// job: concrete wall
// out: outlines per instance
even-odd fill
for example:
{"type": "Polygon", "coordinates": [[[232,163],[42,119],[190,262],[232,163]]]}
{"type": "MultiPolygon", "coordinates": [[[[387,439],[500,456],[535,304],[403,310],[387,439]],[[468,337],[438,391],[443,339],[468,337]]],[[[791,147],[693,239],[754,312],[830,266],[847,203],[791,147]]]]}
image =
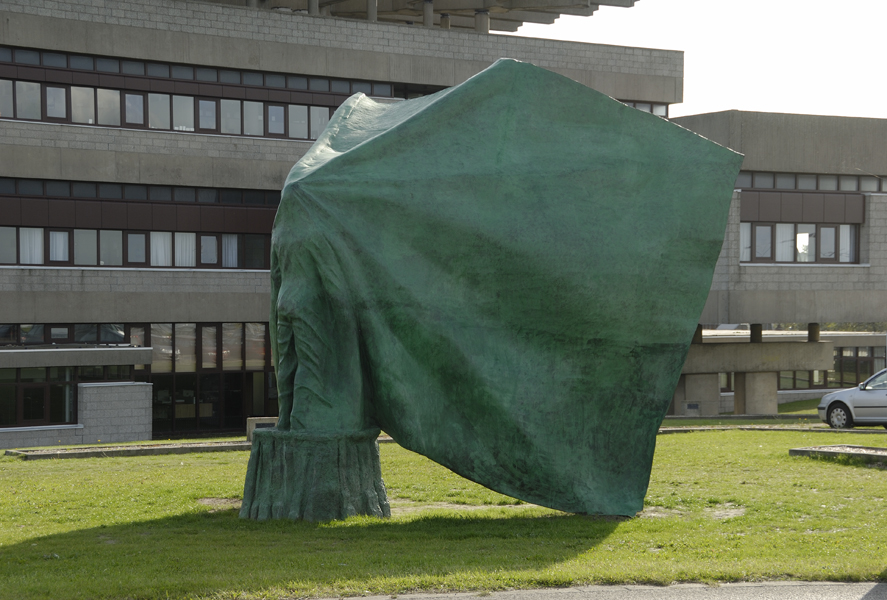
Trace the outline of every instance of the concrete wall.
{"type": "Polygon", "coordinates": [[[78,385],[78,425],[11,428],[0,428],[0,448],[23,448],[27,447],[120,442],[150,440],[152,435],[151,392],[153,385],[146,383],[118,382],[102,383],[83,383],[78,385]]]}
{"type": "Polygon", "coordinates": [[[270,278],[269,271],[161,269],[54,268],[0,267],[0,303],[4,323],[45,323],[220,322],[267,321],[270,309],[270,278]]]}
{"type": "Polygon", "coordinates": [[[5,0],[1,6],[0,40],[11,45],[212,66],[444,86],[456,85],[503,57],[525,60],[554,71],[620,99],[672,103],[682,101],[683,52],[654,50],[517,37],[319,17],[205,3],[197,1],[147,0],[5,0]]]}
{"type": "Polygon", "coordinates": [[[887,239],[881,233],[887,229],[887,194],[865,194],[865,221],[860,230],[860,264],[830,265],[813,265],[739,264],[740,193],[734,192],[724,243],[715,271],[711,290],[700,323],[871,322],[887,321],[887,239]]]}
{"type": "Polygon", "coordinates": [[[794,173],[814,173],[860,175],[887,175],[887,154],[884,150],[884,141],[887,137],[887,119],[876,119],[790,114],[747,112],[734,110],[675,118],[675,122],[712,140],[744,154],[745,158],[743,169],[794,173]]]}
{"type": "Polygon", "coordinates": [[[152,348],[106,346],[102,347],[74,348],[62,346],[52,348],[18,347],[0,347],[0,368],[19,368],[50,367],[62,365],[73,367],[86,366],[127,365],[146,364],[152,361],[152,348]]]}
{"type": "Polygon", "coordinates": [[[247,189],[281,189],[291,167],[312,146],[311,142],[173,132],[113,129],[87,126],[15,121],[3,121],[0,139],[0,175],[51,179],[236,188],[247,189]]]}

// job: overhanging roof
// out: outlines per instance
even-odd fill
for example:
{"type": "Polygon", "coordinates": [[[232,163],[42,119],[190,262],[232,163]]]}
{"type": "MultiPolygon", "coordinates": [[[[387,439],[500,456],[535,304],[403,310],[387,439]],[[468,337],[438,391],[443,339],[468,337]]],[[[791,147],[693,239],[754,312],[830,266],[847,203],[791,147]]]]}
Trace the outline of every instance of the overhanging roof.
{"type": "MultiPolygon", "coordinates": [[[[525,23],[551,24],[561,15],[591,16],[601,6],[632,7],[637,0],[530,0],[433,0],[434,23],[439,25],[441,15],[449,15],[451,28],[475,29],[475,14],[479,11],[488,11],[490,19],[490,29],[500,31],[515,31],[525,23]]],[[[379,21],[407,23],[422,23],[425,0],[377,0],[377,17],[379,21]]],[[[331,16],[360,19],[367,19],[367,0],[319,0],[320,7],[328,10],[331,16]]],[[[308,10],[308,0],[271,0],[271,6],[275,8],[287,8],[295,10],[308,10]]]]}

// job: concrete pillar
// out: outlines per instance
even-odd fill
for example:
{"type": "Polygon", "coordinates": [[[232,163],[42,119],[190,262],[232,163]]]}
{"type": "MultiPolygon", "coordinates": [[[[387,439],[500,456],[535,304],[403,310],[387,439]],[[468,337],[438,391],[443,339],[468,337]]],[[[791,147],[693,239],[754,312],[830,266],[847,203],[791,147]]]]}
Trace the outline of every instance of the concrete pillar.
{"type": "Polygon", "coordinates": [[[433,0],[424,0],[423,5],[423,23],[425,27],[433,27],[434,21],[433,0]]]}
{"type": "Polygon", "coordinates": [[[446,13],[441,13],[440,24],[440,29],[450,29],[450,15],[446,13]]]}
{"type": "Polygon", "coordinates": [[[378,18],[378,11],[377,0],[366,0],[367,4],[367,20],[370,22],[377,22],[378,18]]]}
{"type": "Polygon", "coordinates": [[[308,14],[314,16],[319,16],[320,14],[319,4],[319,0],[308,0],[308,14]]]}
{"type": "Polygon", "coordinates": [[[703,328],[701,324],[698,324],[693,336],[691,344],[703,344],[703,328]]]}
{"type": "Polygon", "coordinates": [[[672,401],[667,411],[666,415],[684,415],[686,410],[685,401],[685,375],[681,375],[673,395],[672,401]]]}
{"type": "Polygon", "coordinates": [[[778,373],[774,372],[757,372],[753,373],[734,373],[734,414],[762,415],[773,415],[778,413],[778,397],[777,393],[778,373]]]}
{"type": "Polygon", "coordinates": [[[820,342],[820,323],[808,323],[807,330],[808,337],[807,342],[820,342]]]}
{"type": "Polygon", "coordinates": [[[717,416],[720,411],[720,385],[718,373],[711,374],[688,374],[684,375],[685,414],[689,415],[710,416],[717,416]]]}
{"type": "Polygon", "coordinates": [[[750,324],[750,341],[753,343],[762,343],[762,324],[750,324]]]}
{"type": "Polygon", "coordinates": [[[476,32],[483,33],[489,33],[490,29],[490,20],[489,11],[485,10],[475,10],[475,28],[476,32]]]}

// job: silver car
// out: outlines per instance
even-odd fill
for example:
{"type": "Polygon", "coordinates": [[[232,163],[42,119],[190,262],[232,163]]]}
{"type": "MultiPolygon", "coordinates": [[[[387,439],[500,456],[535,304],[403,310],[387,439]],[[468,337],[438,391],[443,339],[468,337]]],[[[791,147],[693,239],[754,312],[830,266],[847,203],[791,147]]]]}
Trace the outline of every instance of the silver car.
{"type": "Polygon", "coordinates": [[[885,369],[853,388],[832,392],[823,396],[817,408],[820,419],[833,428],[852,428],[856,425],[882,425],[887,429],[887,369],[885,369]]]}

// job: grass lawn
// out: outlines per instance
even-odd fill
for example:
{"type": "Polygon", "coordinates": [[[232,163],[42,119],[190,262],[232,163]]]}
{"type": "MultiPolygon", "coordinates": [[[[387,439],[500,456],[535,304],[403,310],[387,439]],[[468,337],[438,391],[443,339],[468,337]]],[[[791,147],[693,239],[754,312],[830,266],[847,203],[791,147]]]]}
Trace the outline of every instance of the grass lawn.
{"type": "Polygon", "coordinates": [[[659,437],[644,517],[628,520],[591,519],[522,504],[471,483],[393,444],[381,444],[383,473],[396,514],[392,519],[355,518],[330,524],[242,521],[232,507],[197,502],[204,498],[240,499],[248,453],[242,452],[94,459],[25,461],[0,457],[0,598],[210,598],[217,599],[392,594],[414,591],[475,590],[629,582],[664,584],[677,581],[727,581],[769,579],[838,580],[887,580],[887,471],[850,464],[788,456],[788,448],[824,444],[858,444],[887,447],[887,436],[824,435],[809,432],[709,431],[659,437]]]}

